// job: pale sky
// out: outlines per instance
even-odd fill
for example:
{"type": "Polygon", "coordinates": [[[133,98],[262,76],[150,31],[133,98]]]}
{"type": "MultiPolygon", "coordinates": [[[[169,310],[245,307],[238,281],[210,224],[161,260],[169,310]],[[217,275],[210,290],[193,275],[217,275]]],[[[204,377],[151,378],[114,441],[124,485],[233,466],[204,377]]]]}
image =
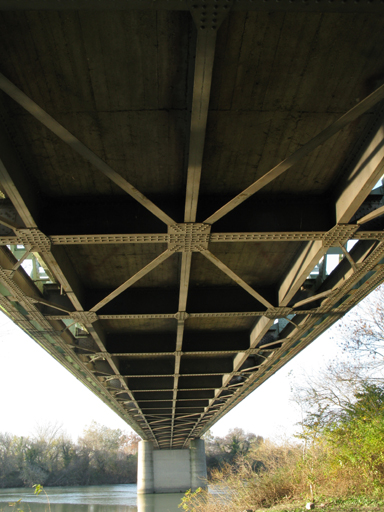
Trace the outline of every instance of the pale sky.
{"type": "MultiPolygon", "coordinates": [[[[61,423],[68,434],[76,440],[86,426],[93,420],[109,427],[130,431],[130,427],[89,390],[4,315],[0,311],[0,349],[1,353],[0,392],[0,431],[26,436],[32,435],[36,424],[61,423]]],[[[300,419],[300,414],[290,399],[291,379],[288,372],[299,375],[303,368],[309,371],[330,359],[341,356],[341,350],[337,348],[335,340],[327,332],[309,346],[259,388],[252,393],[214,426],[212,430],[214,435],[224,436],[230,428],[240,427],[247,431],[270,438],[274,438],[286,435],[290,436],[298,430],[295,425],[300,419]]]]}

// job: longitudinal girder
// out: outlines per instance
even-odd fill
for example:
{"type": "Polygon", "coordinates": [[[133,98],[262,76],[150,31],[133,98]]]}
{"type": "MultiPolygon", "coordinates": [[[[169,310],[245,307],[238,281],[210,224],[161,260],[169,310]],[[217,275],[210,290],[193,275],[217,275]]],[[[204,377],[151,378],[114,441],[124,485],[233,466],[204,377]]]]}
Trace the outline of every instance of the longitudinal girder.
{"type": "Polygon", "coordinates": [[[1,68],[0,185],[0,305],[4,311],[145,438],[159,448],[184,448],[212,425],[384,280],[384,186],[377,184],[384,174],[384,85],[380,82],[383,8],[380,2],[284,3],[211,0],[192,2],[71,2],[71,11],[63,0],[54,11],[48,3],[35,0],[15,5],[0,0],[4,62],[1,68]],[[48,19],[52,32],[43,30],[48,19]]]}

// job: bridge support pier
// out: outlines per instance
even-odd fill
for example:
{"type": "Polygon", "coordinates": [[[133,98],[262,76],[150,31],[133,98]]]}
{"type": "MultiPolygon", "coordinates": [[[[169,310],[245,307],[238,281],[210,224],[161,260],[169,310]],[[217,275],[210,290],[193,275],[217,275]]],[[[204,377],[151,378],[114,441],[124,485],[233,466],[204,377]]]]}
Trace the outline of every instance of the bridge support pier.
{"type": "Polygon", "coordinates": [[[157,450],[153,448],[152,442],[142,440],[139,444],[138,459],[138,477],[137,490],[138,494],[169,493],[184,492],[190,489],[195,490],[199,487],[206,487],[206,482],[207,474],[204,441],[200,439],[196,439],[190,442],[190,449],[157,450]]]}

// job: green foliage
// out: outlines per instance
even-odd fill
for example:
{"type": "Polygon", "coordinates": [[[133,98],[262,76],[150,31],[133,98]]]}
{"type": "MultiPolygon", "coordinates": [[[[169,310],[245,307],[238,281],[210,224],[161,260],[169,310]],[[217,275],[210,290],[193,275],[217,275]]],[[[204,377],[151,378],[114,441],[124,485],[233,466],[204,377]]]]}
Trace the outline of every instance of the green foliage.
{"type": "Polygon", "coordinates": [[[194,502],[196,502],[196,497],[202,492],[202,488],[198,487],[193,493],[191,489],[190,489],[185,493],[179,505],[179,508],[183,508],[186,512],[195,512],[196,510],[194,506],[194,502]]]}
{"type": "Polygon", "coordinates": [[[125,483],[131,483],[136,481],[137,461],[137,443],[140,438],[135,434],[121,432],[93,423],[85,431],[77,444],[66,437],[56,425],[41,426],[36,429],[36,435],[32,438],[19,437],[0,433],[0,488],[12,487],[31,486],[38,482],[45,486],[64,485],[91,485],[125,483]]]}
{"type": "Polygon", "coordinates": [[[8,503],[9,507],[11,507],[16,511],[20,512],[24,512],[20,507],[19,509],[19,504],[20,504],[22,500],[21,497],[18,501],[14,502],[12,502],[8,503]]]}
{"type": "Polygon", "coordinates": [[[338,421],[324,429],[324,436],[332,448],[332,454],[329,459],[333,467],[347,467],[358,468],[363,478],[367,479],[375,489],[381,489],[384,484],[384,388],[371,384],[365,383],[362,390],[356,393],[356,401],[347,408],[340,416],[338,421]]]}
{"type": "Polygon", "coordinates": [[[43,486],[40,484],[37,484],[33,485],[33,488],[35,488],[34,493],[35,495],[39,495],[43,490],[43,486]]]}
{"type": "Polygon", "coordinates": [[[225,437],[215,437],[209,430],[204,436],[207,461],[207,465],[208,475],[210,476],[214,470],[224,466],[228,464],[235,465],[236,461],[239,457],[244,457],[251,453],[263,442],[263,438],[252,433],[248,433],[239,427],[234,429],[230,429],[228,433],[225,437]]]}

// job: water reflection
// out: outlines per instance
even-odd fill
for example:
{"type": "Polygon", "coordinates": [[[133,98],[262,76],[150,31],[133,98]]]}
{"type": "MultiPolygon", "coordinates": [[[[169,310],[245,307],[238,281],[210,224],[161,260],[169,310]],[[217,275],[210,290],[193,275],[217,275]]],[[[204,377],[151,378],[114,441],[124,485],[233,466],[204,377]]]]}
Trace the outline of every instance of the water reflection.
{"type": "Polygon", "coordinates": [[[178,512],[181,510],[177,507],[181,502],[182,497],[183,495],[179,493],[175,494],[146,494],[137,496],[137,512],[178,512]]]}
{"type": "Polygon", "coordinates": [[[183,494],[175,494],[137,495],[137,486],[133,484],[121,485],[78,487],[46,487],[48,498],[42,493],[37,496],[33,494],[33,489],[22,488],[12,489],[0,489],[0,512],[7,512],[12,510],[7,503],[15,502],[21,498],[24,511],[32,512],[148,512],[182,512],[178,507],[181,501],[183,494]]]}
{"type": "Polygon", "coordinates": [[[73,512],[137,512],[136,499],[137,486],[133,484],[125,485],[99,486],[77,487],[46,487],[48,497],[42,493],[37,496],[33,494],[33,489],[22,488],[10,489],[0,489],[0,512],[7,512],[12,510],[7,504],[11,502],[15,502],[21,498],[21,505],[24,505],[23,509],[29,512],[73,512]]]}

